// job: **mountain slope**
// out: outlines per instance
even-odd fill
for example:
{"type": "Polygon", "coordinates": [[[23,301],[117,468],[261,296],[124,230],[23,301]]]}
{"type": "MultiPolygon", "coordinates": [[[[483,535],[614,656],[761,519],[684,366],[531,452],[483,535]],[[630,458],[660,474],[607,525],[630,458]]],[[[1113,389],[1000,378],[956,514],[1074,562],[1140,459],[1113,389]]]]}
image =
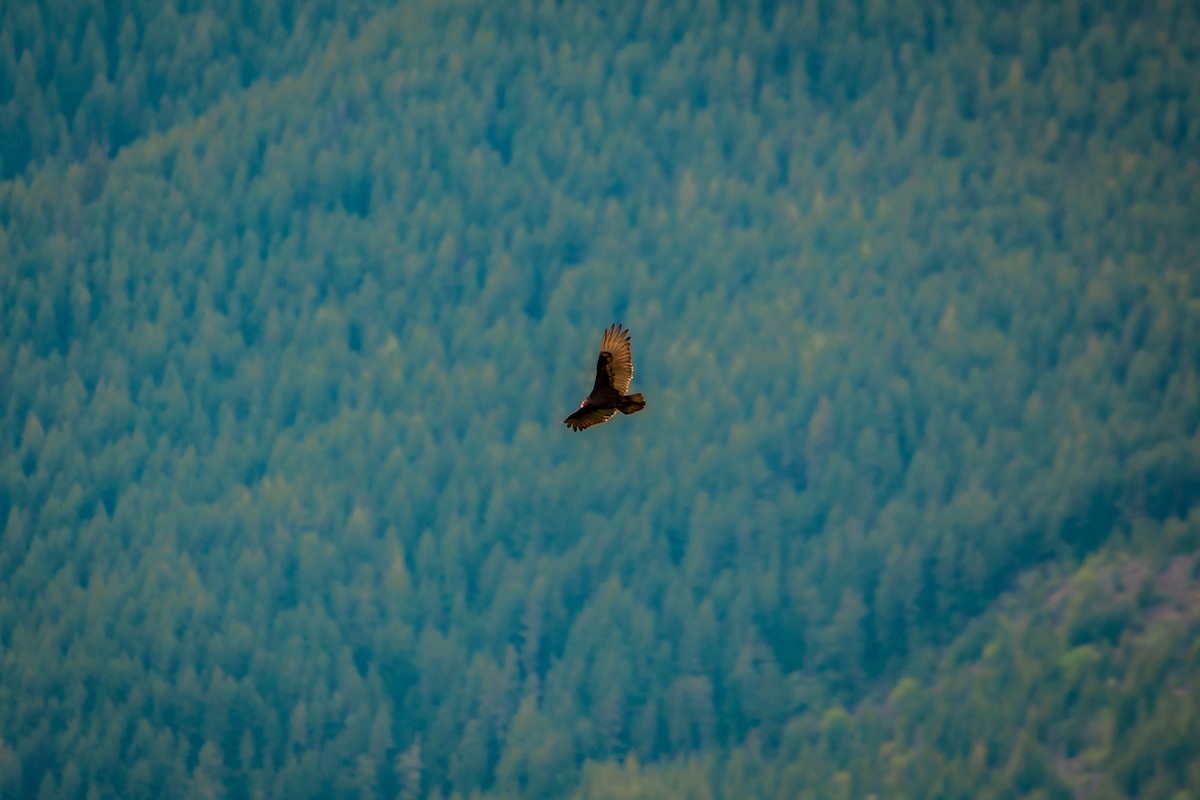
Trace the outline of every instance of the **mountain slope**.
{"type": "Polygon", "coordinates": [[[1097,552],[1117,528],[1161,525],[1192,510],[1199,483],[1196,287],[1197,18],[1186,4],[1147,11],[1094,4],[1015,16],[997,5],[922,16],[825,2],[741,10],[708,4],[500,7],[410,3],[331,30],[319,49],[256,82],[239,82],[172,128],[141,134],[112,158],[53,158],[0,188],[0,371],[6,390],[0,429],[1,778],[8,793],[171,797],[202,793],[365,796],[485,791],[547,797],[571,792],[585,760],[687,763],[757,739],[769,753],[817,709],[850,708],[929,662],[1031,567],[1097,552]],[[599,330],[616,320],[631,328],[646,412],[586,436],[565,437],[560,421],[587,382],[599,330]]]}
{"type": "Polygon", "coordinates": [[[853,708],[816,708],[790,721],[778,751],[753,740],[716,759],[644,767],[635,760],[586,766],[575,797],[593,799],[624,797],[958,797],[1187,797],[1200,787],[1200,718],[1196,713],[1200,620],[1200,513],[1190,518],[1138,529],[1117,539],[1072,571],[1051,567],[1031,571],[948,647],[934,669],[898,680],[886,694],[870,698],[853,708]]]}

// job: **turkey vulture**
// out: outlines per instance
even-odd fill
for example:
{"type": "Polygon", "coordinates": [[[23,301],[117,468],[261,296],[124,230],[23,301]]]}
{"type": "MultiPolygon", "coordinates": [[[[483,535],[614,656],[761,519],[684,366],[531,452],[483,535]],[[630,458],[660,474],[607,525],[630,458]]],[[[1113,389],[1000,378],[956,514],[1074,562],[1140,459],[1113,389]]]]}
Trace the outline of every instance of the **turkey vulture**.
{"type": "Polygon", "coordinates": [[[565,419],[564,423],[575,432],[608,421],[618,410],[625,414],[632,414],[644,408],[646,403],[642,394],[625,394],[633,376],[633,369],[629,333],[617,324],[613,324],[604,332],[597,364],[595,384],[589,396],[582,401],[578,410],[565,419]]]}

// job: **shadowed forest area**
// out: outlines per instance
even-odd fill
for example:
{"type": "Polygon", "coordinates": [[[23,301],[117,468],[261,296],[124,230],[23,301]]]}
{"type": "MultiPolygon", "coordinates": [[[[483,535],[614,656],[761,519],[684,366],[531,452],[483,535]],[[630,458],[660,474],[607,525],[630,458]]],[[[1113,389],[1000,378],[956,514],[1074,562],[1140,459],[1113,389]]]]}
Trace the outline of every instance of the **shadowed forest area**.
{"type": "Polygon", "coordinates": [[[0,24],[0,798],[866,798],[1178,798],[1200,795],[1200,21],[1195,3],[804,0],[274,2],[38,1],[3,5],[0,24]],[[629,326],[643,412],[575,435],[561,425],[591,384],[600,334],[611,321],[629,326]]]}

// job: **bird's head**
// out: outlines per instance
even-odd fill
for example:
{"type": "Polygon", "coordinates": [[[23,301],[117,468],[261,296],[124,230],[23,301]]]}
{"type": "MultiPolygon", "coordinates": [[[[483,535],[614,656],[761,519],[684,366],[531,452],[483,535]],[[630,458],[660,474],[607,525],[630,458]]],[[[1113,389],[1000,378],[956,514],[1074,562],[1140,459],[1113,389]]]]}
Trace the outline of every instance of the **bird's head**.
{"type": "Polygon", "coordinates": [[[588,401],[588,397],[585,397],[580,403],[579,408],[582,408],[587,405],[588,401]]]}

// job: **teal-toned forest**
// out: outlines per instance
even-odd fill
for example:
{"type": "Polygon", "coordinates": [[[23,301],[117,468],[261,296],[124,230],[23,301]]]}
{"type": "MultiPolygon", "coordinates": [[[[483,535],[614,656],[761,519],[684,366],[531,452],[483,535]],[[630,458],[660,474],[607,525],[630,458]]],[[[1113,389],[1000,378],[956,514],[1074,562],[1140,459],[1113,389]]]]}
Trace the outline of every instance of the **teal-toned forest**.
{"type": "Polygon", "coordinates": [[[772,798],[1188,798],[1200,793],[1200,6],[1179,0],[1010,3],[997,0],[403,0],[399,1],[28,0],[0,6],[0,798],[576,798],[772,798]],[[601,332],[612,321],[629,326],[644,411],[577,434],[561,424],[591,387],[601,332]]]}

